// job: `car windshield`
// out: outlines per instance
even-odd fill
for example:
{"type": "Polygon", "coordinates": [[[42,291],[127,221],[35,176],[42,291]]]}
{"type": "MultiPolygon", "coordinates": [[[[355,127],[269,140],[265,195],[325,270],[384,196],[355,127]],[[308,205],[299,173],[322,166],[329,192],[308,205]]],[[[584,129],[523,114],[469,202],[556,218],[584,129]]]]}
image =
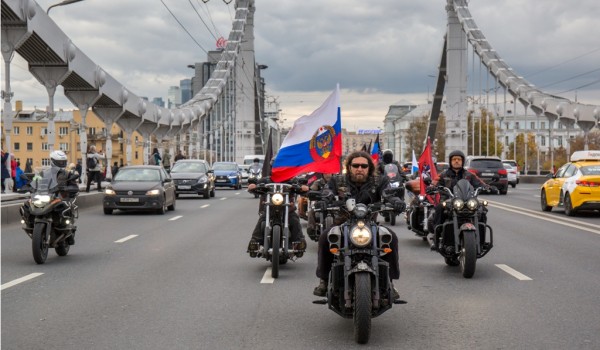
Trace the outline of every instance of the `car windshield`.
{"type": "Polygon", "coordinates": [[[581,171],[584,176],[587,175],[600,175],[600,165],[592,165],[588,166],[584,166],[580,168],[581,171]]]}
{"type": "Polygon", "coordinates": [[[511,170],[514,168],[509,164],[504,163],[504,168],[510,170],[511,170]]]}
{"type": "Polygon", "coordinates": [[[196,162],[177,162],[173,167],[171,170],[171,173],[206,173],[206,167],[204,163],[196,162]]]}
{"type": "Polygon", "coordinates": [[[121,168],[117,173],[115,177],[114,181],[160,181],[160,174],[158,169],[134,168],[121,168]]]}
{"type": "Polygon", "coordinates": [[[238,168],[237,164],[221,163],[216,163],[214,164],[213,165],[213,170],[218,171],[218,170],[233,171],[237,171],[238,169],[238,168]]]}
{"type": "Polygon", "coordinates": [[[476,159],[471,162],[471,167],[473,168],[477,168],[481,169],[482,168],[499,168],[497,169],[503,168],[502,164],[501,162],[497,160],[483,159],[476,159]]]}

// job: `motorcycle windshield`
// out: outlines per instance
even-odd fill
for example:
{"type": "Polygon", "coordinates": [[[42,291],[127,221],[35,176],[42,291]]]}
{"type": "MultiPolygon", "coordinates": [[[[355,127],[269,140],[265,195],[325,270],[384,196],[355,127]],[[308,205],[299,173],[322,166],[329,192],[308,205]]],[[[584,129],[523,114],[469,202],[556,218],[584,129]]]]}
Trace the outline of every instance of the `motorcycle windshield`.
{"type": "Polygon", "coordinates": [[[469,181],[465,179],[462,179],[458,181],[453,190],[454,196],[461,199],[466,200],[471,197],[473,196],[474,190],[473,186],[471,185],[469,181]]]}
{"type": "Polygon", "coordinates": [[[401,178],[400,174],[400,170],[396,164],[390,163],[391,164],[386,164],[384,167],[384,173],[388,178],[390,182],[399,181],[400,177],[401,178]]]}
{"type": "Polygon", "coordinates": [[[32,195],[41,194],[48,194],[52,193],[58,184],[58,180],[57,176],[58,172],[58,169],[50,168],[42,171],[41,174],[34,176],[34,177],[31,183],[32,190],[32,195]]]}

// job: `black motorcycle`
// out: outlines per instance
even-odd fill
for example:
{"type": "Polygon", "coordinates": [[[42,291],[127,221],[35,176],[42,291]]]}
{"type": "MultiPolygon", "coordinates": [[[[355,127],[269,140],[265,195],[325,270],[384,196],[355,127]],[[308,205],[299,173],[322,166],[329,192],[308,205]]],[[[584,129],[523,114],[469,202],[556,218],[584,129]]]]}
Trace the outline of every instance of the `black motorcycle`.
{"type": "MultiPolygon", "coordinates": [[[[395,163],[391,163],[384,166],[384,174],[381,175],[387,176],[390,184],[390,189],[386,190],[389,195],[404,200],[405,196],[405,190],[404,183],[406,179],[402,172],[395,163]]],[[[390,223],[390,225],[395,226],[396,222],[396,217],[402,213],[397,211],[393,211],[391,212],[387,212],[381,213],[385,221],[390,223]]]]}
{"type": "Polygon", "coordinates": [[[67,256],[76,231],[75,221],[78,217],[78,208],[76,204],[77,195],[79,190],[77,185],[60,185],[77,179],[80,175],[74,174],[69,178],[60,179],[61,176],[66,178],[66,173],[58,173],[54,167],[44,171],[42,176],[35,176],[32,180],[22,191],[31,191],[30,199],[23,204],[20,209],[22,228],[32,240],[32,253],[36,264],[42,264],[46,261],[49,248],[55,248],[56,253],[60,256],[67,256]]]}
{"type": "Polygon", "coordinates": [[[307,196],[310,201],[311,210],[309,210],[309,215],[315,215],[315,222],[316,230],[313,232],[307,231],[309,238],[316,242],[319,240],[320,235],[329,230],[334,225],[334,213],[340,210],[339,206],[330,203],[321,191],[310,191],[307,196]]]}
{"type": "Polygon", "coordinates": [[[338,206],[340,212],[349,218],[342,226],[334,226],[328,233],[329,248],[334,255],[334,261],[330,273],[326,300],[314,302],[323,304],[327,303],[330,309],[345,318],[352,318],[354,322],[354,338],[359,343],[368,343],[371,327],[371,319],[380,315],[392,307],[394,302],[393,289],[389,274],[389,264],[385,261],[381,257],[391,252],[392,235],[385,227],[379,226],[373,214],[393,211],[394,209],[381,204],[366,205],[361,203],[356,204],[354,199],[348,199],[344,205],[338,206]]]}
{"type": "MultiPolygon", "coordinates": [[[[250,167],[248,170],[248,183],[254,183],[256,184],[261,179],[262,169],[261,169],[257,167],[250,167]]],[[[255,198],[258,198],[259,194],[255,192],[254,195],[255,198]]]]}
{"type": "Polygon", "coordinates": [[[434,227],[432,249],[437,250],[444,258],[447,265],[454,266],[460,265],[463,277],[470,278],[474,275],[476,267],[476,260],[486,255],[493,248],[493,230],[487,223],[487,201],[478,199],[478,195],[483,188],[474,189],[467,179],[460,179],[452,191],[448,187],[438,186],[439,191],[447,194],[449,198],[442,202],[445,218],[443,223],[434,227]]]}
{"type": "Polygon", "coordinates": [[[279,266],[285,264],[289,260],[294,260],[303,256],[304,250],[297,249],[290,241],[290,229],[288,224],[290,207],[293,205],[290,201],[290,196],[300,192],[300,185],[294,185],[282,183],[270,183],[266,184],[258,184],[253,192],[266,195],[265,204],[265,222],[263,223],[264,241],[259,255],[272,263],[271,276],[278,279],[279,273],[279,266]]]}
{"type": "Polygon", "coordinates": [[[407,228],[415,233],[416,236],[422,237],[423,241],[427,241],[427,237],[429,233],[428,226],[428,221],[436,206],[440,201],[440,194],[436,191],[427,191],[423,194],[415,194],[411,191],[407,191],[407,201],[409,204],[406,210],[406,218],[407,228]]]}

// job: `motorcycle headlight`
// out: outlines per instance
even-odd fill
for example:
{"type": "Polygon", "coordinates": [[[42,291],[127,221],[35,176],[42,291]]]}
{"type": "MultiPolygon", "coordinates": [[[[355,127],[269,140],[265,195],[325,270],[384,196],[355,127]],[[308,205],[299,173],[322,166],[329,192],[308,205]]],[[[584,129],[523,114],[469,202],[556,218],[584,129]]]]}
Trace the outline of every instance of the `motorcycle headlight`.
{"type": "MultiPolygon", "coordinates": [[[[368,211],[367,207],[363,204],[358,204],[354,209],[354,213],[357,218],[362,218],[366,217],[368,211]]],[[[364,223],[363,224],[364,226],[364,223]]]]}
{"type": "Polygon", "coordinates": [[[284,198],[282,194],[280,193],[276,193],[272,195],[271,200],[272,204],[277,205],[277,206],[282,204],[284,202],[284,198]]]}
{"type": "Polygon", "coordinates": [[[154,190],[150,190],[146,192],[146,195],[151,196],[159,195],[160,194],[160,190],[158,189],[152,189],[154,190]]]}
{"type": "Polygon", "coordinates": [[[423,201],[427,198],[423,195],[419,195],[419,197],[418,195],[419,201],[423,201]]]}
{"type": "Polygon", "coordinates": [[[372,240],[372,234],[369,228],[365,226],[364,221],[359,221],[356,226],[352,228],[350,236],[351,241],[355,246],[360,247],[364,247],[370,244],[372,240]]]}
{"type": "Polygon", "coordinates": [[[466,204],[468,209],[472,211],[476,210],[477,209],[479,204],[478,200],[474,198],[471,198],[467,200],[466,204]]]}
{"type": "Polygon", "coordinates": [[[32,202],[34,206],[38,207],[42,207],[49,203],[51,198],[50,197],[49,195],[35,195],[32,202]]]}
{"type": "Polygon", "coordinates": [[[455,210],[462,210],[465,204],[463,200],[461,199],[455,199],[453,202],[453,206],[455,210]]]}
{"type": "Polygon", "coordinates": [[[115,195],[116,193],[113,189],[107,188],[105,190],[105,194],[108,195],[115,195]]]}

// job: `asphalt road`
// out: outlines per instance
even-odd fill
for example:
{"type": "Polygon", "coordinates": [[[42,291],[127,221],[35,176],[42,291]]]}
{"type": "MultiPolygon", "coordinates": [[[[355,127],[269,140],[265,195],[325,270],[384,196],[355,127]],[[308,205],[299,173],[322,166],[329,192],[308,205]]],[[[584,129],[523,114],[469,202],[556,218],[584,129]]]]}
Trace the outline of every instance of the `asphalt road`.
{"type": "Polygon", "coordinates": [[[316,284],[316,243],[310,242],[305,257],[281,267],[279,279],[272,281],[267,274],[268,263],[262,259],[251,259],[244,251],[257,218],[257,201],[245,191],[218,190],[215,198],[180,197],[176,210],[163,216],[143,213],[103,215],[100,207],[81,211],[76,242],[67,257],[58,257],[52,250],[45,265],[36,265],[31,255],[31,242],[18,225],[3,225],[1,235],[1,304],[2,308],[1,349],[312,349],[335,348],[426,349],[600,349],[600,218],[598,214],[568,219],[559,209],[543,214],[539,207],[539,186],[531,184],[510,189],[507,196],[485,196],[490,202],[489,223],[495,230],[495,248],[479,262],[473,279],[463,279],[458,267],[448,267],[437,253],[431,252],[423,241],[408,231],[402,219],[395,229],[399,236],[401,277],[396,284],[407,305],[397,305],[373,321],[371,340],[367,346],[359,346],[353,342],[352,322],[340,317],[322,305],[313,304],[312,290],[316,284]]]}

